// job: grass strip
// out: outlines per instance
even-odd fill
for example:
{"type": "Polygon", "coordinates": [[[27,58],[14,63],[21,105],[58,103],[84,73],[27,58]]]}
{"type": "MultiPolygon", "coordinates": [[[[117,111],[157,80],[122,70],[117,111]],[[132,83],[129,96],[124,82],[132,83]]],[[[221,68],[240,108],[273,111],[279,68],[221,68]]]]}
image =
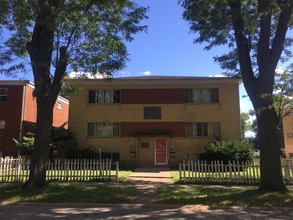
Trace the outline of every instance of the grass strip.
{"type": "Polygon", "coordinates": [[[133,198],[135,194],[136,189],[131,187],[113,186],[102,186],[91,184],[69,183],[49,183],[44,189],[27,192],[21,190],[21,185],[11,184],[6,184],[0,185],[0,202],[32,202],[55,203],[112,203],[116,204],[123,203],[129,203],[133,198]]]}
{"type": "Polygon", "coordinates": [[[243,187],[234,187],[228,188],[218,187],[214,188],[212,187],[196,186],[193,188],[158,188],[158,202],[164,204],[197,204],[215,206],[243,206],[272,207],[293,207],[293,189],[289,188],[289,193],[268,192],[260,191],[260,190],[243,187]]]}

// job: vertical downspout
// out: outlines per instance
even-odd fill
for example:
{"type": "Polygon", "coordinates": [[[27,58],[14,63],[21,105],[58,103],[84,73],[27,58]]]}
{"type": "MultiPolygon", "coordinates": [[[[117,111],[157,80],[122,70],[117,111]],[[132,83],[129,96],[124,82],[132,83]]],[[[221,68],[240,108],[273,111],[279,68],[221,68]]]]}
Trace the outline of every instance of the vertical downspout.
{"type": "MultiPolygon", "coordinates": [[[[22,135],[22,129],[24,117],[25,98],[26,88],[26,84],[24,84],[23,88],[23,92],[22,103],[21,114],[20,127],[19,136],[18,140],[21,141],[22,135]]],[[[18,157],[20,157],[20,149],[18,149],[18,157]]]]}

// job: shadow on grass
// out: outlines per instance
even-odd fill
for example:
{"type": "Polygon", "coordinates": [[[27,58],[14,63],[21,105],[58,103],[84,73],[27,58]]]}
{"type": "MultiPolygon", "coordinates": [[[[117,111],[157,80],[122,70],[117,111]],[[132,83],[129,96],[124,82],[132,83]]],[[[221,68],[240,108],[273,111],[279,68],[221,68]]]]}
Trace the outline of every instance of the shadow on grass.
{"type": "Polygon", "coordinates": [[[136,192],[135,188],[130,187],[112,186],[101,186],[81,184],[67,183],[50,183],[43,189],[27,192],[21,191],[21,185],[0,185],[0,192],[1,190],[0,199],[1,202],[34,202],[57,203],[129,203],[133,198],[136,192]]]}
{"type": "Polygon", "coordinates": [[[160,188],[158,191],[158,202],[165,204],[199,204],[213,206],[250,206],[283,207],[293,207],[293,194],[292,189],[287,193],[281,193],[263,192],[256,189],[237,189],[209,188],[211,187],[206,188],[202,187],[198,188],[174,188],[173,189],[167,188],[160,188]]]}

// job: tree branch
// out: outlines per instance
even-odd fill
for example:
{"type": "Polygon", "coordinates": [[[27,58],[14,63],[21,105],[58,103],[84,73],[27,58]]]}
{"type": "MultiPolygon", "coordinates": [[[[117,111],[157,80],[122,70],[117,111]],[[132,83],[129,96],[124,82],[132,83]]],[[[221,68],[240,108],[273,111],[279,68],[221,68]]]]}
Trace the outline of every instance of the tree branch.
{"type": "Polygon", "coordinates": [[[258,0],[258,11],[260,18],[260,33],[257,46],[257,61],[259,69],[259,74],[260,82],[263,77],[265,77],[268,71],[266,70],[270,67],[268,66],[270,55],[270,43],[271,29],[270,31],[271,25],[271,15],[272,17],[271,9],[271,5],[270,0],[258,0]]]}
{"type": "Polygon", "coordinates": [[[293,5],[293,1],[291,0],[283,1],[279,0],[278,3],[279,6],[281,11],[278,22],[277,27],[276,33],[273,40],[270,56],[270,60],[269,63],[272,67],[276,68],[278,62],[283,50],[286,34],[290,20],[292,15],[293,5]]]}
{"type": "Polygon", "coordinates": [[[68,56],[67,47],[63,46],[61,47],[60,48],[60,55],[56,68],[53,81],[52,86],[50,93],[50,97],[52,100],[56,100],[57,95],[58,96],[60,89],[62,85],[62,80],[65,73],[68,61],[68,56]]]}
{"type": "Polygon", "coordinates": [[[234,33],[235,39],[237,46],[239,63],[242,76],[246,90],[251,98],[256,97],[255,94],[256,93],[255,88],[257,88],[256,82],[257,84],[257,82],[253,72],[251,60],[250,55],[250,43],[246,36],[245,35],[244,24],[244,20],[242,16],[241,5],[241,1],[239,0],[229,0],[228,3],[231,10],[231,17],[234,33]]]}

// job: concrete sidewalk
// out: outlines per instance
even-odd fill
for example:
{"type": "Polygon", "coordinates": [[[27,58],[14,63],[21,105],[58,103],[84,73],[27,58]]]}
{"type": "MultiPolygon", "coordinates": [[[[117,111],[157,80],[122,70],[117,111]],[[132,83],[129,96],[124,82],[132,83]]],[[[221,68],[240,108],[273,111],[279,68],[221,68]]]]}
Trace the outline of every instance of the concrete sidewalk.
{"type": "Polygon", "coordinates": [[[133,172],[128,178],[126,181],[127,182],[138,182],[136,183],[143,182],[163,183],[166,183],[173,184],[174,182],[172,178],[171,177],[171,173],[170,168],[166,167],[137,167],[133,172]]]}

